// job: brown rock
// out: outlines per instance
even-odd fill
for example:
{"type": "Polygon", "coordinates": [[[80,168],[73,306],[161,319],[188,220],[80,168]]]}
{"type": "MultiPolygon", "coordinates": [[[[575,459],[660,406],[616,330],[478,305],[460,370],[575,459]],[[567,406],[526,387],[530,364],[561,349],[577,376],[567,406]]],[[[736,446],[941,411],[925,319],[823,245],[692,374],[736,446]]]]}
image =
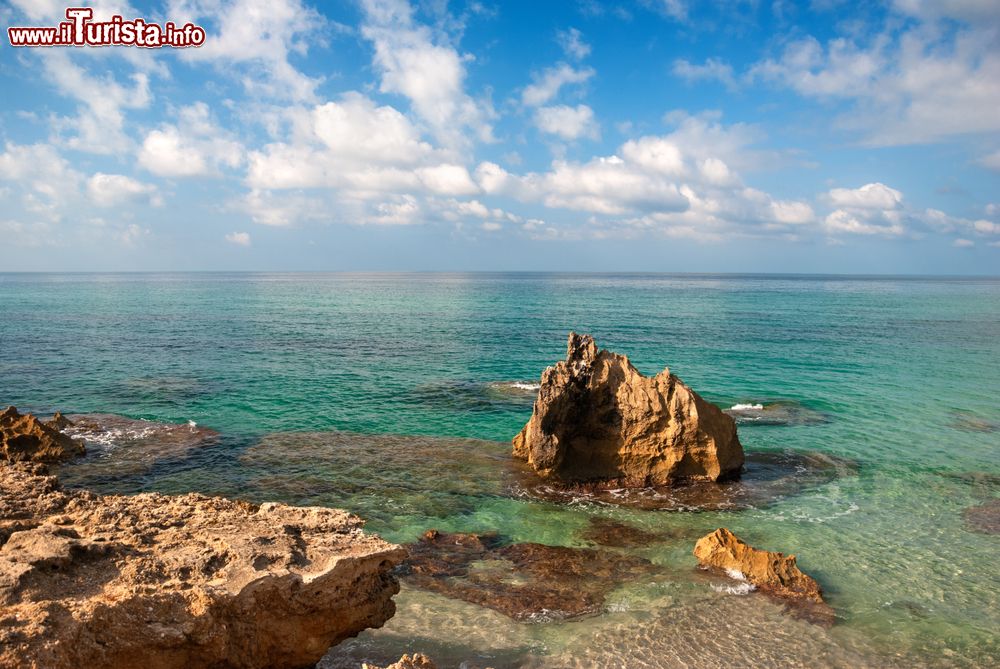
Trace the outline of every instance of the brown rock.
{"type": "Polygon", "coordinates": [[[680,481],[717,481],[738,477],[745,459],[733,419],[695,393],[667,369],[651,379],[636,371],[627,357],[597,348],[592,336],[570,333],[566,360],[544,371],[531,419],[513,441],[513,457],[526,461],[541,477],[567,483],[601,481],[615,486],[638,487],[665,485],[680,481]]]}
{"type": "Polygon", "coordinates": [[[369,627],[379,627],[395,612],[391,598],[399,589],[391,570],[403,559],[406,551],[362,531],[363,520],[340,510],[292,507],[271,503],[258,505],[199,495],[100,496],[86,491],[62,491],[54,477],[42,475],[38,465],[0,463],[0,654],[0,668],[193,669],[200,667],[293,667],[314,665],[330,646],[369,627]]]}
{"type": "Polygon", "coordinates": [[[664,540],[664,536],[645,531],[634,526],[603,517],[591,517],[588,522],[588,526],[580,533],[582,539],[603,546],[621,548],[642,547],[664,540]]]}
{"type": "Polygon", "coordinates": [[[31,461],[38,462],[60,462],[85,453],[83,444],[59,432],[65,420],[59,413],[50,423],[44,423],[31,414],[20,415],[15,407],[11,406],[0,413],[0,459],[15,462],[31,461]]]}
{"type": "Polygon", "coordinates": [[[409,546],[410,556],[403,568],[403,578],[413,586],[494,609],[516,620],[536,622],[574,618],[601,612],[607,593],[620,583],[653,572],[653,565],[644,559],[602,550],[543,545],[534,543],[504,544],[502,538],[494,534],[451,534],[429,530],[420,541],[409,546]]]}
{"type": "MultiPolygon", "coordinates": [[[[405,654],[398,661],[384,667],[384,669],[437,669],[436,665],[426,656],[419,653],[413,655],[405,654]]],[[[366,663],[362,663],[362,669],[380,669],[379,667],[366,663]]]]}
{"type": "Polygon", "coordinates": [[[694,549],[694,554],[703,566],[723,571],[731,575],[739,575],[762,591],[782,597],[804,598],[818,602],[822,602],[821,589],[817,582],[798,569],[794,555],[786,556],[779,552],[770,552],[751,547],[725,528],[721,528],[699,540],[694,549]]]}

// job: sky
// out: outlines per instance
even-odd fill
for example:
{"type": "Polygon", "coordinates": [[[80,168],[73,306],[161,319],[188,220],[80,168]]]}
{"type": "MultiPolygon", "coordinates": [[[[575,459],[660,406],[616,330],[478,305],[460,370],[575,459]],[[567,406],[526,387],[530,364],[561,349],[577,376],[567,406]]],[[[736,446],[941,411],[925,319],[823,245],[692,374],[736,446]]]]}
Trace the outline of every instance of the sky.
{"type": "MultiPolygon", "coordinates": [[[[3,34],[0,49],[0,271],[269,270],[499,270],[943,274],[1000,274],[1000,3],[995,0],[892,0],[866,2],[763,0],[337,0],[169,0],[152,3],[93,1],[96,16],[204,26],[206,41],[200,48],[73,47],[13,48],[3,34]]],[[[0,0],[2,26],[56,26],[67,6],[50,0],[0,0]]]]}

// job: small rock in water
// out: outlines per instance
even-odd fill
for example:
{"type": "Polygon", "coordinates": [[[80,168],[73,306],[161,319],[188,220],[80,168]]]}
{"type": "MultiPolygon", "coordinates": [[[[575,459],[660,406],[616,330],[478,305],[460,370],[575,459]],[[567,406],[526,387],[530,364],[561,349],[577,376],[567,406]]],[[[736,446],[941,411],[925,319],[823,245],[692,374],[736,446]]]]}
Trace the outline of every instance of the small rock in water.
{"type": "Polygon", "coordinates": [[[815,622],[832,623],[833,613],[824,603],[820,586],[815,580],[801,571],[797,566],[795,556],[757,549],[747,544],[726,528],[721,528],[701,538],[695,545],[694,553],[702,567],[722,572],[737,580],[745,581],[755,586],[759,591],[777,597],[794,604],[805,602],[810,605],[799,610],[815,622]]]}
{"type": "Polygon", "coordinates": [[[362,669],[437,669],[437,666],[426,656],[420,653],[416,653],[412,655],[404,654],[398,661],[381,668],[377,666],[366,663],[362,663],[362,669]]]}
{"type": "Polygon", "coordinates": [[[531,419],[513,440],[513,457],[527,462],[541,478],[567,484],[601,482],[610,486],[632,488],[672,484],[679,481],[718,481],[739,477],[745,459],[733,419],[695,393],[667,369],[652,378],[641,375],[625,356],[599,349],[591,336],[569,333],[566,359],[545,370],[531,419]]]}
{"type": "Polygon", "coordinates": [[[963,431],[985,433],[990,433],[998,430],[1000,427],[997,422],[990,421],[969,411],[953,411],[952,416],[951,427],[963,431]]]}
{"type": "Polygon", "coordinates": [[[410,557],[401,569],[403,579],[413,586],[490,608],[519,621],[540,622],[575,618],[601,612],[606,594],[621,583],[653,572],[654,566],[645,559],[594,549],[562,547],[533,543],[507,544],[496,534],[452,534],[429,530],[421,540],[409,546],[410,557]]]}
{"type": "Polygon", "coordinates": [[[738,403],[723,412],[735,419],[738,425],[781,426],[792,426],[813,425],[827,423],[830,419],[827,414],[805,406],[798,402],[790,400],[779,400],[777,401],[738,403]]]}

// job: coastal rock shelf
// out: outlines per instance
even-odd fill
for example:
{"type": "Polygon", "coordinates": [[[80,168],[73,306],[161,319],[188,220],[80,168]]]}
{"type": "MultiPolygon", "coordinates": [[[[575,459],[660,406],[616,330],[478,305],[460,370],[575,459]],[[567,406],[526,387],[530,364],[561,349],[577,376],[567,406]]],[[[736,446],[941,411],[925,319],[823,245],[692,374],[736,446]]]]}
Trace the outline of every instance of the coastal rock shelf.
{"type": "Polygon", "coordinates": [[[371,627],[379,627],[393,615],[398,583],[392,573],[406,551],[362,531],[363,520],[335,509],[290,507],[272,503],[258,505],[199,495],[102,496],[84,491],[66,491],[38,464],[0,463],[0,667],[45,669],[100,668],[185,669],[219,666],[247,668],[312,666],[331,645],[371,627]]]}
{"type": "Polygon", "coordinates": [[[625,356],[599,349],[591,336],[569,333],[566,359],[545,370],[530,420],[513,440],[513,457],[527,462],[542,479],[568,484],[600,482],[609,486],[631,488],[673,484],[679,481],[720,481],[739,477],[745,459],[733,419],[693,391],[667,369],[652,378],[641,375],[625,356]]]}

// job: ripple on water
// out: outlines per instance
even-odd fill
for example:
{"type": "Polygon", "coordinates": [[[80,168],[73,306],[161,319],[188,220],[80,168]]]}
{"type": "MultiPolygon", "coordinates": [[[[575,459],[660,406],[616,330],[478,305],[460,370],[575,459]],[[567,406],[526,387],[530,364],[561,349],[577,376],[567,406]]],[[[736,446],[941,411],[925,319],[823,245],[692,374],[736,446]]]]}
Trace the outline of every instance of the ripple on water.
{"type": "Polygon", "coordinates": [[[774,401],[748,401],[735,404],[724,412],[734,418],[738,425],[785,426],[796,426],[821,424],[830,422],[830,416],[823,412],[810,408],[799,402],[792,400],[776,400],[774,401]]]}
{"type": "Polygon", "coordinates": [[[192,422],[177,424],[135,419],[113,414],[77,414],[66,417],[74,424],[64,429],[66,435],[85,441],[86,455],[57,467],[61,481],[71,485],[85,486],[96,480],[141,474],[148,471],[159,461],[184,458],[193,450],[216,444],[220,435],[216,431],[201,427],[192,422]]]}

